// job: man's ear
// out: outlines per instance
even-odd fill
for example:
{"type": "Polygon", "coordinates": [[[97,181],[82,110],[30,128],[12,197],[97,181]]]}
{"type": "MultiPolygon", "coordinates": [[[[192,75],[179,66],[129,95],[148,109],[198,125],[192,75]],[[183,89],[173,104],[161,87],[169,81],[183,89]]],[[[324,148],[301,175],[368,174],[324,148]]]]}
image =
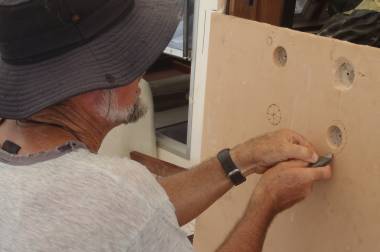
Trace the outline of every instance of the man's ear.
{"type": "Polygon", "coordinates": [[[72,99],[73,102],[79,105],[87,110],[91,110],[96,107],[96,105],[101,103],[104,102],[105,92],[107,92],[107,90],[96,90],[86,93],[82,94],[73,98],[72,99]]]}

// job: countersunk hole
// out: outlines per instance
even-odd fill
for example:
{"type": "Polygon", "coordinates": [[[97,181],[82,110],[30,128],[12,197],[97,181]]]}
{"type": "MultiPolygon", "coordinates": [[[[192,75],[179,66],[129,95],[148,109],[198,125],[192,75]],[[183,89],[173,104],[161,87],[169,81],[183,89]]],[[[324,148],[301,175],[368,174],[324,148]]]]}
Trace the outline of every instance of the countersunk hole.
{"type": "Polygon", "coordinates": [[[287,63],[288,58],[286,49],[283,47],[280,46],[276,48],[274,52],[274,58],[275,64],[281,67],[285,66],[287,63]]]}
{"type": "Polygon", "coordinates": [[[337,86],[335,86],[339,89],[348,90],[352,88],[355,80],[355,70],[352,64],[348,62],[348,61],[344,59],[339,59],[338,62],[337,73],[336,71],[337,86]]]}
{"type": "Polygon", "coordinates": [[[329,144],[333,149],[337,149],[341,147],[343,143],[343,132],[341,128],[335,125],[329,127],[328,131],[327,135],[328,133],[327,139],[329,144]]]}

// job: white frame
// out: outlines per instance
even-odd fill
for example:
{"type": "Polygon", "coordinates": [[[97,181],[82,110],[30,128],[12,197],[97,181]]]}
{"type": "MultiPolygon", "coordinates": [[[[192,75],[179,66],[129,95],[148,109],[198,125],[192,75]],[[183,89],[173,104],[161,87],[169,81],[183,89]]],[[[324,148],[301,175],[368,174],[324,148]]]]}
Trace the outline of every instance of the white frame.
{"type": "Polygon", "coordinates": [[[195,164],[201,162],[201,147],[203,131],[203,125],[204,103],[207,71],[210,25],[210,20],[212,12],[225,12],[226,0],[210,0],[204,1],[200,0],[196,0],[195,5],[193,41],[193,49],[191,83],[189,103],[189,112],[188,135],[187,146],[188,144],[188,151],[187,155],[190,159],[191,163],[195,164]]]}

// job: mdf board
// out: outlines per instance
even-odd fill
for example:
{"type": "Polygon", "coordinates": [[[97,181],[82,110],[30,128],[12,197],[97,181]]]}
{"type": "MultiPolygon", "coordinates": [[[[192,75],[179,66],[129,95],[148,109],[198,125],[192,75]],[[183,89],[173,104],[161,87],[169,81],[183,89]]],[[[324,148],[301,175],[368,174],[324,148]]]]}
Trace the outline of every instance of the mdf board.
{"type": "MultiPolygon", "coordinates": [[[[334,177],[331,181],[320,183],[314,186],[314,192],[307,200],[276,217],[269,231],[264,248],[264,252],[339,252],[350,251],[357,252],[380,251],[380,151],[380,50],[285,29],[215,13],[212,18],[210,41],[208,73],[205,102],[202,154],[203,160],[213,156],[222,148],[231,147],[251,137],[282,128],[289,128],[297,131],[306,136],[322,154],[329,152],[335,152],[334,177]]],[[[195,242],[195,249],[199,252],[215,251],[241,217],[254,188],[260,176],[253,176],[243,185],[234,189],[218,201],[197,220],[195,242]]]]}

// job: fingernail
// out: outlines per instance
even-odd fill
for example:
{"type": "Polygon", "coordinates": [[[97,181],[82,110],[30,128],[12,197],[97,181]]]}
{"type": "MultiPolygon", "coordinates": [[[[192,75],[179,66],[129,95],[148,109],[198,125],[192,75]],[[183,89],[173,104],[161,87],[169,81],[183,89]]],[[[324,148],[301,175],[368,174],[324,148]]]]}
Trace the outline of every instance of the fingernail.
{"type": "Polygon", "coordinates": [[[318,154],[314,153],[312,157],[312,161],[313,163],[317,162],[319,158],[318,154]]]}

